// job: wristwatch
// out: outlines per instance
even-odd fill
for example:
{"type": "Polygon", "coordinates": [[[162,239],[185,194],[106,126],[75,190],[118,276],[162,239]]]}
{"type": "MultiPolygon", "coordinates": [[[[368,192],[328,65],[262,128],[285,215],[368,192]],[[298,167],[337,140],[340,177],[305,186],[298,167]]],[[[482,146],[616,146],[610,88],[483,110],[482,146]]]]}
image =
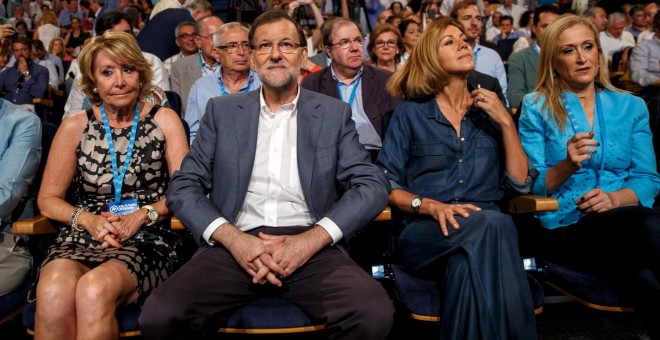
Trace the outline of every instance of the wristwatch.
{"type": "Polygon", "coordinates": [[[150,205],[146,205],[141,208],[147,209],[147,215],[150,221],[146,226],[152,226],[157,222],[159,215],[159,213],[150,205]]]}
{"type": "Polygon", "coordinates": [[[25,72],[21,75],[24,77],[29,77],[30,75],[30,74],[29,70],[25,72]]]}
{"type": "Polygon", "coordinates": [[[419,214],[419,210],[422,204],[422,197],[416,196],[411,202],[411,207],[413,212],[417,214],[419,214]]]}

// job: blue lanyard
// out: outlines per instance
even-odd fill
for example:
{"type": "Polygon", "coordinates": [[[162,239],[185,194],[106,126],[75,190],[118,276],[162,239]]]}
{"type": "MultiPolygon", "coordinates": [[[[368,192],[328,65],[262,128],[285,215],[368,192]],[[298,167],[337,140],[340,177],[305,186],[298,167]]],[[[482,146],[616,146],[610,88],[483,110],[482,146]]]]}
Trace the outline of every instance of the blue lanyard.
{"type": "Polygon", "coordinates": [[[124,179],[127,169],[130,164],[131,159],[136,137],[137,125],[139,117],[139,106],[137,103],[136,106],[133,122],[131,130],[128,148],[125,160],[121,172],[119,172],[117,164],[117,156],[115,150],[113,138],[111,132],[110,126],[105,109],[103,104],[101,104],[100,109],[102,119],[108,143],[113,173],[115,193],[115,202],[121,202],[121,193],[124,179]]]}
{"type": "MultiPolygon", "coordinates": [[[[352,108],[352,104],[355,98],[356,92],[358,87],[359,87],[361,79],[361,76],[360,76],[354,86],[352,91],[348,102],[347,102],[352,108]]],[[[340,100],[344,101],[339,83],[339,81],[338,80],[336,84],[340,99],[340,100]]]]}
{"type": "MultiPolygon", "coordinates": [[[[231,94],[226,88],[226,87],[223,80],[222,81],[222,76],[220,73],[219,80],[219,85],[222,96],[225,96],[231,94]]],[[[237,93],[248,92],[253,82],[253,77],[250,73],[247,84],[236,92],[237,93]]]]}
{"type": "MultiPolygon", "coordinates": [[[[478,58],[478,56],[477,52],[481,49],[479,48],[477,49],[475,48],[473,52],[474,56],[474,59],[475,69],[477,64],[478,58]]],[[[476,47],[476,45],[474,46],[476,47]]]]}
{"type": "Polygon", "coordinates": [[[540,55],[540,48],[536,42],[534,40],[532,43],[533,48],[537,55],[540,55]]]}

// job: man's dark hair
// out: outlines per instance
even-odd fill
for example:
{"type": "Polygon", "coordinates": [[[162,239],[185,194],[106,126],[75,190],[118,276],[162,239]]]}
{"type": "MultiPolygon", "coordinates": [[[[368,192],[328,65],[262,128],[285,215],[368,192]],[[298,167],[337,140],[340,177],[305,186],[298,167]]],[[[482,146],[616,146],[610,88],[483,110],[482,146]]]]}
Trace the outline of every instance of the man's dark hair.
{"type": "Polygon", "coordinates": [[[507,15],[503,15],[502,17],[501,15],[500,22],[500,26],[502,23],[502,21],[510,21],[513,26],[513,21],[514,21],[512,16],[507,15]]]}
{"type": "Polygon", "coordinates": [[[521,16],[518,23],[519,27],[526,27],[530,22],[531,17],[534,12],[531,10],[526,10],[521,16]]]}
{"type": "Polygon", "coordinates": [[[538,7],[537,7],[534,12],[533,25],[535,26],[539,24],[540,18],[541,13],[553,13],[560,16],[565,12],[555,5],[542,5],[538,7]]]}
{"type": "Polygon", "coordinates": [[[660,29],[660,10],[659,13],[658,11],[654,17],[653,22],[653,27],[656,29],[660,29]]]}
{"type": "Polygon", "coordinates": [[[458,11],[466,8],[470,6],[477,6],[478,8],[477,1],[475,0],[463,0],[465,1],[460,1],[456,2],[452,8],[449,16],[455,20],[458,20],[458,11]]]}
{"type": "Polygon", "coordinates": [[[41,40],[37,39],[32,41],[32,48],[36,51],[41,50],[45,50],[45,48],[44,44],[41,40]]]}
{"type": "Polygon", "coordinates": [[[365,35],[360,25],[356,23],[352,20],[348,18],[337,17],[327,21],[327,25],[324,23],[321,33],[322,39],[324,46],[330,46],[334,43],[331,41],[332,37],[332,33],[334,32],[335,28],[341,26],[345,24],[349,24],[355,25],[358,29],[362,37],[366,36],[365,35]]]}
{"type": "Polygon", "coordinates": [[[103,34],[106,30],[111,29],[118,24],[123,20],[127,21],[131,29],[131,35],[133,31],[133,27],[130,19],[126,13],[119,11],[110,11],[102,14],[98,21],[96,25],[96,35],[99,36],[103,34]]]}
{"type": "Polygon", "coordinates": [[[79,4],[80,9],[81,8],[85,7],[83,8],[89,9],[90,4],[89,1],[85,0],[81,0],[79,4]]]}
{"type": "Polygon", "coordinates": [[[631,7],[628,13],[632,18],[634,16],[636,12],[643,12],[644,10],[644,5],[638,4],[636,4],[631,7]]]}
{"type": "Polygon", "coordinates": [[[254,36],[257,28],[264,25],[282,20],[290,22],[295,25],[298,35],[300,47],[306,47],[307,43],[302,27],[299,23],[290,17],[285,11],[281,10],[272,10],[264,13],[258,16],[254,21],[248,35],[250,43],[254,48],[255,43],[254,40],[254,36]]]}
{"type": "Polygon", "coordinates": [[[23,44],[27,46],[31,51],[32,47],[32,41],[26,37],[18,36],[13,40],[12,44],[17,43],[23,44]]]}

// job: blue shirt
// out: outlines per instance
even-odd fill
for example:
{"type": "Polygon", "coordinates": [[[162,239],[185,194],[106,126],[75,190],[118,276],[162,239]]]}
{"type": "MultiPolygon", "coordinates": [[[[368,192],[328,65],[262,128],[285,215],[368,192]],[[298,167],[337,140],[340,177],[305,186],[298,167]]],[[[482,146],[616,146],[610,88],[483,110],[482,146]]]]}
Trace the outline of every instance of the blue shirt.
{"type": "Polygon", "coordinates": [[[0,92],[6,91],[5,99],[17,105],[24,104],[32,104],[32,99],[44,97],[48,86],[49,74],[46,68],[30,61],[28,68],[31,74],[31,76],[26,82],[17,67],[17,63],[12,67],[0,73],[0,92]]]}
{"type": "MultiPolygon", "coordinates": [[[[75,16],[82,20],[84,18],[84,14],[80,11],[74,12],[76,13],[71,13],[69,9],[65,8],[59,13],[58,22],[59,20],[59,25],[60,27],[69,26],[71,25],[71,18],[75,16]]],[[[47,45],[46,48],[48,47],[47,45]]]]}
{"type": "Polygon", "coordinates": [[[508,98],[507,92],[508,88],[507,77],[504,65],[499,54],[495,51],[489,48],[476,43],[473,48],[475,59],[475,70],[498,79],[505,98],[508,98]]]}
{"type": "Polygon", "coordinates": [[[57,69],[59,82],[62,83],[64,82],[64,70],[63,66],[62,59],[56,56],[49,53],[46,53],[45,58],[43,59],[47,60],[52,61],[55,66],[57,69]]]}
{"type": "MultiPolygon", "coordinates": [[[[208,76],[204,76],[197,80],[193,85],[188,96],[187,109],[185,119],[189,126],[190,130],[190,144],[195,139],[199,128],[201,118],[205,114],[207,104],[210,98],[231,94],[226,88],[222,76],[221,67],[218,72],[208,76]]],[[[258,89],[262,84],[260,80],[252,70],[250,70],[248,80],[244,86],[238,91],[239,93],[252,91],[258,89]]]]}
{"type": "Polygon", "coordinates": [[[362,98],[362,82],[360,81],[362,74],[362,68],[350,83],[345,83],[337,78],[334,68],[330,66],[332,77],[338,86],[340,97],[341,100],[347,103],[351,106],[352,114],[352,118],[355,123],[359,138],[360,143],[368,150],[379,150],[382,145],[381,139],[371,122],[364,109],[364,106],[362,98]],[[352,103],[349,103],[353,89],[357,86],[352,103]]]}
{"type": "Polygon", "coordinates": [[[11,223],[10,216],[28,190],[39,165],[41,154],[41,124],[39,118],[35,115],[19,108],[4,100],[0,99],[0,170],[0,217],[4,223],[11,223]]]}
{"type": "Polygon", "coordinates": [[[532,193],[557,198],[559,205],[558,211],[538,213],[542,225],[549,229],[570,225],[578,221],[585,213],[578,210],[575,201],[598,185],[607,193],[629,187],[637,196],[641,205],[651,207],[660,189],[660,177],[656,170],[656,164],[649,124],[649,113],[642,99],[631,94],[603,89],[600,93],[602,111],[605,122],[599,122],[596,114],[594,120],[594,138],[600,143],[590,161],[585,162],[582,168],[575,172],[556,192],[547,193],[546,180],[546,172],[567,157],[567,142],[576,132],[589,129],[588,121],[576,94],[571,92],[563,92],[565,108],[571,111],[577,124],[568,124],[563,130],[559,129],[549,116],[549,111],[542,108],[545,98],[537,98],[539,92],[533,92],[524,96],[519,123],[519,131],[523,147],[534,167],[540,172],[532,188],[532,193]],[[602,140],[604,124],[606,140],[602,140]],[[599,167],[605,157],[602,171],[599,167]]]}
{"type": "Polygon", "coordinates": [[[532,168],[525,184],[507,175],[506,164],[501,129],[498,124],[491,120],[485,112],[473,106],[468,111],[462,121],[459,135],[441,111],[434,97],[423,101],[406,101],[396,108],[385,137],[376,164],[383,169],[393,189],[402,189],[417,195],[448,203],[492,203],[502,199],[505,190],[520,193],[528,192],[536,173],[532,168]]]}

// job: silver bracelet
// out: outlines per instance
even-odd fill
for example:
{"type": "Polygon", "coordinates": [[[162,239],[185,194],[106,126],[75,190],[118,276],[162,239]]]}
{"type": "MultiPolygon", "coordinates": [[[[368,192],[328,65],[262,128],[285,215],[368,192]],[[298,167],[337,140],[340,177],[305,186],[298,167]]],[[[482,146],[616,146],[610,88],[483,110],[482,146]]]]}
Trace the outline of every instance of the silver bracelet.
{"type": "Polygon", "coordinates": [[[80,216],[84,211],[88,211],[88,207],[78,207],[71,215],[71,222],[70,224],[72,229],[77,232],[81,232],[85,231],[85,229],[78,226],[78,220],[80,216]]]}

